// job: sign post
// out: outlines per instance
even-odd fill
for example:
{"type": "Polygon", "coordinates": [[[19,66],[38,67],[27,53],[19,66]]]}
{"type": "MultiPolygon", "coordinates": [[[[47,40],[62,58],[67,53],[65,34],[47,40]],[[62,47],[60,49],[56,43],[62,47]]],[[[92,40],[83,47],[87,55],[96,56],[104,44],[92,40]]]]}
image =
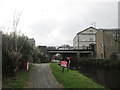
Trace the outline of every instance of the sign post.
{"type": "Polygon", "coordinates": [[[69,59],[70,61],[71,57],[66,57],[68,61],[69,59]]]}
{"type": "Polygon", "coordinates": [[[70,61],[71,57],[66,57],[68,61],[67,66],[67,72],[69,70],[70,66],[70,61]]]}
{"type": "Polygon", "coordinates": [[[62,68],[62,74],[64,72],[64,68],[67,68],[67,72],[69,69],[70,65],[70,61],[71,57],[66,57],[67,59],[67,61],[60,61],[60,65],[62,68]]]}
{"type": "Polygon", "coordinates": [[[63,61],[60,62],[61,67],[63,67],[62,70],[62,74],[64,72],[64,68],[67,68],[67,63],[69,62],[63,61]]]}

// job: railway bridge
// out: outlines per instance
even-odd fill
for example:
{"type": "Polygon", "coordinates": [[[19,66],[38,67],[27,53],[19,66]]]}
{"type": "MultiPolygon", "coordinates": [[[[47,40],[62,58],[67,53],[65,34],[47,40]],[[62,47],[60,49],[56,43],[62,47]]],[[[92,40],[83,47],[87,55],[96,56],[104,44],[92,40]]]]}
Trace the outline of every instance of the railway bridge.
{"type": "Polygon", "coordinates": [[[50,62],[52,58],[55,54],[61,54],[63,60],[67,59],[65,58],[67,57],[71,57],[71,61],[76,61],[80,59],[80,57],[93,57],[94,51],[89,49],[82,49],[78,50],[47,50],[50,62]]]}

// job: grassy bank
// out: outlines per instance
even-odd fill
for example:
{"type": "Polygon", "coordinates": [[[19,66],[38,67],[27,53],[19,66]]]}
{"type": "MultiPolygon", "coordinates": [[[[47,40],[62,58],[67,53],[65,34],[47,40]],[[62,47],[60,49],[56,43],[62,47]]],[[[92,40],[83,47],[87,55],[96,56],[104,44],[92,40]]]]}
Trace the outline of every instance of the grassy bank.
{"type": "Polygon", "coordinates": [[[17,73],[18,74],[14,77],[9,77],[3,80],[3,88],[24,88],[25,84],[29,79],[29,75],[31,68],[32,70],[33,65],[30,65],[29,70],[23,70],[17,73]]]}
{"type": "Polygon", "coordinates": [[[56,64],[55,63],[51,63],[50,66],[54,75],[59,83],[63,85],[64,88],[105,88],[102,86],[97,84],[87,77],[82,74],[78,73],[77,71],[69,70],[68,72],[66,69],[64,73],[62,73],[62,68],[56,64]]]}

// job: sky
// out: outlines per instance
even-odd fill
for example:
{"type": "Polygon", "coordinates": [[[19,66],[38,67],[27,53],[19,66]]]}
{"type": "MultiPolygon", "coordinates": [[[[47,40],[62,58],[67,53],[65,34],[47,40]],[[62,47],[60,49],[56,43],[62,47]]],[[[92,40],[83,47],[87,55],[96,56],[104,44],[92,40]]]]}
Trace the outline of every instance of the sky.
{"type": "Polygon", "coordinates": [[[42,45],[49,46],[59,46],[65,44],[73,45],[73,39],[77,33],[91,26],[94,22],[97,24],[92,27],[99,28],[117,28],[118,26],[118,0],[1,0],[0,7],[0,27],[3,28],[4,32],[11,32],[12,28],[13,17],[16,10],[18,13],[22,12],[20,19],[19,28],[17,29],[21,30],[19,31],[30,38],[34,38],[36,42],[36,45],[39,45],[44,46],[42,45]]]}

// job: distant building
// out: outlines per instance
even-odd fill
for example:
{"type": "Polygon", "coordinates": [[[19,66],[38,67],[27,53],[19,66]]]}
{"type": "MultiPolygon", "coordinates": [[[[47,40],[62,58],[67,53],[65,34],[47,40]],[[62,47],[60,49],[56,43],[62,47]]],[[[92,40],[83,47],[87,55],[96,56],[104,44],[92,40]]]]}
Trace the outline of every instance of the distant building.
{"type": "Polygon", "coordinates": [[[49,46],[48,45],[47,50],[73,50],[73,47],[68,45],[69,44],[63,44],[65,45],[57,46],[49,46]]]}
{"type": "Polygon", "coordinates": [[[94,44],[96,44],[96,39],[95,35],[97,31],[97,29],[93,27],[90,27],[78,33],[77,34],[74,38],[73,41],[73,49],[90,49],[91,47],[89,46],[93,46],[94,49],[94,44]]]}
{"type": "Polygon", "coordinates": [[[118,29],[99,29],[97,33],[96,34],[96,54],[97,56],[96,57],[100,59],[105,58],[111,58],[112,56],[120,54],[120,32],[119,34],[118,29]]]}
{"type": "Polygon", "coordinates": [[[61,50],[73,50],[73,47],[68,45],[69,44],[65,44],[60,46],[56,49],[61,50]]]}
{"type": "Polygon", "coordinates": [[[35,48],[35,42],[34,38],[29,38],[28,41],[33,48],[34,50],[35,48]]]}
{"type": "Polygon", "coordinates": [[[47,47],[45,46],[38,46],[38,47],[40,51],[40,52],[45,53],[47,52],[47,47]]]}
{"type": "Polygon", "coordinates": [[[49,46],[48,45],[47,50],[56,50],[56,47],[54,46],[49,46]]]}

